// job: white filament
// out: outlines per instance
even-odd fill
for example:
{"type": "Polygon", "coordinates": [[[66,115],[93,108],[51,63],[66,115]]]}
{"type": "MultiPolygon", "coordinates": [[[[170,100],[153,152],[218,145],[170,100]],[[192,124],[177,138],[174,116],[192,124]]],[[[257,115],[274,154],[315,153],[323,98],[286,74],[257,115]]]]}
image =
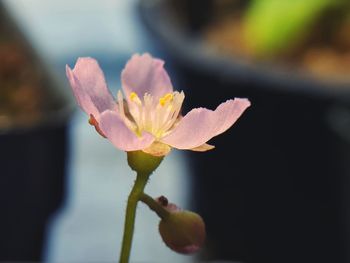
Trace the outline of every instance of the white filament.
{"type": "Polygon", "coordinates": [[[128,102],[128,109],[133,119],[131,120],[125,115],[123,97],[121,91],[119,91],[117,97],[120,115],[124,121],[126,125],[138,135],[141,135],[144,130],[152,134],[158,139],[169,133],[176,124],[185,96],[183,92],[175,92],[167,94],[157,101],[149,93],[145,93],[142,101],[135,93],[131,93],[128,102]]]}

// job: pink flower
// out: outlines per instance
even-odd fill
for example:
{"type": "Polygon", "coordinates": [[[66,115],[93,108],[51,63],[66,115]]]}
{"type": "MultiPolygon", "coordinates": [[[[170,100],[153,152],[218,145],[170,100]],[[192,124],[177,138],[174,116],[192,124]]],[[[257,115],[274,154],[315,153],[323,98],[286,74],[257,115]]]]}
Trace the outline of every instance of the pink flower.
{"type": "Polygon", "coordinates": [[[236,98],[220,104],[214,111],[203,108],[197,108],[192,110],[183,117],[180,113],[182,104],[185,96],[183,92],[174,91],[169,76],[163,67],[164,61],[152,57],[148,54],[139,55],[135,54],[127,63],[121,75],[122,87],[126,100],[120,90],[115,100],[107,87],[104,76],[96,60],[89,58],[79,58],[73,70],[66,66],[66,73],[78,104],[90,117],[90,124],[94,125],[97,131],[112,142],[115,147],[125,151],[132,151],[141,150],[156,156],[166,155],[172,148],[200,151],[206,151],[215,147],[205,142],[229,129],[251,103],[246,99],[236,98]]]}

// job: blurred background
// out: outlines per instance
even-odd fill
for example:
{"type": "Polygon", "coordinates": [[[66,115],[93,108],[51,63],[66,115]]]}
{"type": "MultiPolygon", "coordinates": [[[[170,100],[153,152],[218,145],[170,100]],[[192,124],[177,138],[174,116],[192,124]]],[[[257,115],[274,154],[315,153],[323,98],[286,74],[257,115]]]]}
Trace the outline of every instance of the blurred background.
{"type": "MultiPolygon", "coordinates": [[[[77,58],[81,56],[91,56],[98,60],[105,73],[107,81],[114,94],[120,87],[120,73],[132,53],[151,51],[135,10],[135,1],[112,0],[94,1],[14,1],[1,1],[1,51],[1,104],[10,101],[1,106],[1,145],[2,166],[1,193],[4,218],[1,227],[0,260],[30,260],[52,262],[116,262],[119,256],[127,197],[134,180],[134,174],[127,165],[126,154],[117,150],[109,143],[98,135],[88,123],[87,116],[80,110],[73,112],[75,104],[65,76],[65,64],[73,67],[77,58]],[[51,102],[55,100],[60,100],[55,108],[51,102]],[[30,73],[33,80],[28,82],[30,73]],[[23,77],[24,71],[29,72],[23,77]]],[[[190,262],[190,258],[175,254],[164,245],[158,233],[158,218],[147,207],[139,205],[132,259],[133,262],[190,262]]],[[[148,193],[155,197],[165,194],[170,200],[189,209],[187,198],[189,183],[185,159],[179,152],[174,151],[163,163],[147,187],[148,193]]]]}
{"type": "Polygon", "coordinates": [[[280,1],[276,0],[116,0],[85,1],[1,0],[0,5],[0,142],[1,150],[0,203],[3,208],[1,223],[0,261],[12,260],[56,262],[116,261],[119,253],[126,201],[134,176],[126,163],[126,156],[101,137],[88,125],[86,116],[79,110],[75,111],[75,104],[63,70],[67,64],[73,67],[78,57],[91,56],[99,61],[114,95],[120,87],[120,72],[132,54],[146,52],[163,59],[176,89],[186,91],[184,114],[192,107],[204,106],[213,109],[221,102],[234,97],[248,97],[253,104],[232,129],[212,141],[217,149],[207,153],[172,152],[152,177],[146,191],[153,196],[165,195],[173,202],[184,208],[192,209],[202,215],[207,225],[207,243],[197,257],[176,255],[163,244],[157,232],[158,218],[143,205],[139,204],[131,262],[192,262],[212,260],[227,260],[249,263],[329,262],[350,263],[350,179],[350,6],[347,0],[280,1]]]}

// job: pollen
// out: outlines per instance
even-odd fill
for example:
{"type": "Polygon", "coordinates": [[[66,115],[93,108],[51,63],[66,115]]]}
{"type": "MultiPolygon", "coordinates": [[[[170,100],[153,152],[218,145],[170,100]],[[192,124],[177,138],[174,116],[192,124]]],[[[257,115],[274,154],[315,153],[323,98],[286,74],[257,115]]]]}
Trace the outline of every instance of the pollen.
{"type": "Polygon", "coordinates": [[[134,100],[138,98],[138,96],[135,92],[131,92],[129,96],[130,100],[134,101],[134,100]]]}
{"type": "Polygon", "coordinates": [[[167,102],[171,102],[173,99],[174,95],[171,93],[167,93],[167,94],[160,98],[159,100],[159,104],[162,106],[164,106],[167,102]]]}
{"type": "Polygon", "coordinates": [[[131,92],[129,96],[130,100],[138,105],[142,105],[142,103],[140,99],[137,94],[138,93],[132,92],[131,92]]]}

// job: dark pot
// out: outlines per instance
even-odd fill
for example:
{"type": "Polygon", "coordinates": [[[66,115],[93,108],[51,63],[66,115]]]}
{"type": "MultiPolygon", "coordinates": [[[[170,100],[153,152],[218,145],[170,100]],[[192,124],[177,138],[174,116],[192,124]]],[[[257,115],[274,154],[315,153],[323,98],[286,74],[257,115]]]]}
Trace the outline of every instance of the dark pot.
{"type": "MultiPolygon", "coordinates": [[[[0,261],[40,261],[45,238],[46,225],[50,217],[58,208],[63,201],[66,164],[68,155],[67,126],[72,110],[72,104],[64,92],[65,88],[53,78],[48,69],[42,62],[30,45],[19,31],[12,19],[0,3],[0,23],[1,41],[13,41],[25,54],[26,59],[30,62],[29,68],[35,68],[36,72],[40,72],[39,81],[42,85],[38,94],[45,102],[45,107],[38,118],[33,118],[32,122],[15,120],[10,117],[1,115],[0,142],[0,207],[1,211],[0,224],[0,261]],[[9,120],[5,125],[3,122],[4,118],[9,120]]],[[[13,74],[10,68],[8,74],[13,74]]],[[[8,45],[10,52],[12,47],[8,45]]]]}
{"type": "Polygon", "coordinates": [[[217,149],[205,154],[189,154],[193,175],[194,195],[196,208],[207,223],[208,241],[204,257],[210,259],[219,258],[235,260],[252,263],[337,262],[348,262],[349,224],[348,208],[350,204],[346,188],[349,184],[348,180],[349,143],[334,131],[332,118],[336,108],[348,112],[350,90],[347,83],[339,84],[317,81],[304,74],[284,71],[273,65],[261,65],[249,64],[242,60],[228,58],[214,52],[204,43],[192,29],[198,29],[198,23],[206,21],[204,12],[209,8],[186,9],[182,12],[174,12],[171,1],[154,1],[146,0],[139,2],[139,8],[143,21],[152,33],[157,45],[162,48],[163,55],[179,75],[177,89],[185,88],[187,108],[202,106],[213,108],[228,98],[239,97],[248,97],[251,101],[252,105],[243,115],[232,129],[212,141],[217,149]],[[186,14],[190,14],[195,10],[199,10],[199,18],[192,24],[187,24],[186,14]]]}

